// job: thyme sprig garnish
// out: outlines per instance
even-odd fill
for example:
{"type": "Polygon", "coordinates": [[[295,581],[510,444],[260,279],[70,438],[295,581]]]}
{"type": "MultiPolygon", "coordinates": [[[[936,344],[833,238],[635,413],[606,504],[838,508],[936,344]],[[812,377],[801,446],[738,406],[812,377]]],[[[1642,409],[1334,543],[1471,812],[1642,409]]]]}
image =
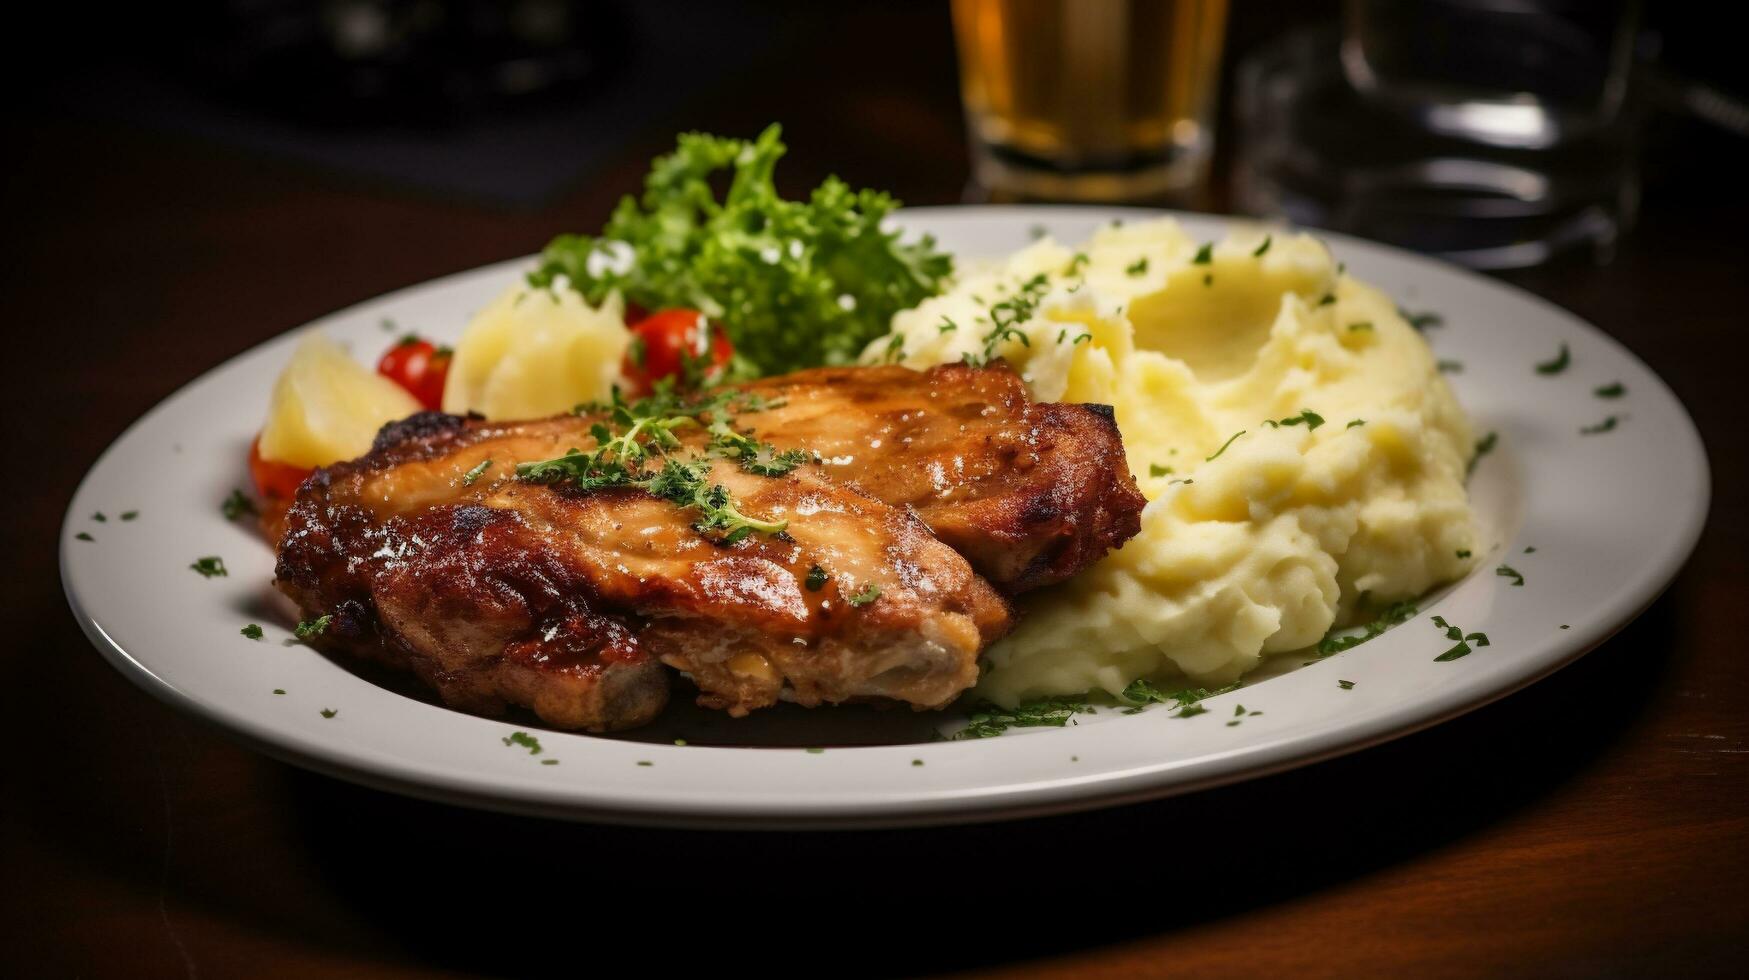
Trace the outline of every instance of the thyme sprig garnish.
{"type": "Polygon", "coordinates": [[[558,458],[517,464],[515,477],[529,483],[550,484],[570,482],[585,493],[621,487],[636,489],[699,514],[692,528],[725,544],[733,544],[756,532],[774,535],[783,533],[788,521],[767,521],[743,513],[726,487],[708,480],[711,458],[733,459],[747,472],[768,477],[784,475],[812,458],[802,450],[781,451],[733,427],[732,410],[757,411],[778,406],[758,395],[731,389],[689,398],[679,396],[669,383],[648,397],[628,403],[616,388],[610,402],[579,406],[578,413],[604,416],[589,427],[597,446],[591,451],[573,448],[558,458]],[[708,435],[704,454],[681,458],[683,443],[677,431],[701,427],[708,435]]]}

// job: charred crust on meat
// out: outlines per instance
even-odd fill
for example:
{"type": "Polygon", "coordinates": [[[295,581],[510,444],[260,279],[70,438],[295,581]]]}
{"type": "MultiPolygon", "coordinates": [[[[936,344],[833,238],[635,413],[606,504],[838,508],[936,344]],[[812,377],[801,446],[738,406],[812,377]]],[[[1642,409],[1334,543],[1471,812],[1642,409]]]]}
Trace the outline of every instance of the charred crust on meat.
{"type": "Polygon", "coordinates": [[[435,411],[422,411],[393,422],[386,423],[377,433],[372,442],[371,453],[387,452],[407,443],[425,441],[437,436],[460,431],[466,428],[468,421],[466,417],[435,411]]]}
{"type": "Polygon", "coordinates": [[[333,611],[333,618],[325,632],[338,642],[360,643],[376,638],[376,618],[373,608],[364,601],[354,598],[349,598],[340,602],[333,611]]]}
{"type": "Polygon", "coordinates": [[[480,505],[464,505],[453,508],[450,514],[450,529],[459,537],[470,537],[477,534],[492,522],[497,512],[491,508],[480,505]]]}

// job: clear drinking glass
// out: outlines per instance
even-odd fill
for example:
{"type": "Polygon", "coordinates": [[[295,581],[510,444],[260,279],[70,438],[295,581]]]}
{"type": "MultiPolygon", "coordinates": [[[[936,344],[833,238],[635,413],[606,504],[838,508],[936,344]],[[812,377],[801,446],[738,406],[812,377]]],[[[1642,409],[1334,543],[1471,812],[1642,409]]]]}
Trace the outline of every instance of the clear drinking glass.
{"type": "Polygon", "coordinates": [[[1156,198],[1192,190],[1205,180],[1212,141],[1212,111],[1226,17],[1226,0],[953,0],[953,16],[961,64],[962,92],[972,137],[974,176],[979,185],[999,195],[1038,199],[1113,201],[1156,198]]]}
{"type": "Polygon", "coordinates": [[[1634,219],[1638,198],[1637,147],[1639,114],[1628,83],[1639,4],[1629,0],[1346,0],[1343,30],[1292,34],[1247,59],[1239,71],[1240,154],[1234,185],[1236,205],[1246,212],[1387,241],[1480,268],[1511,268],[1539,264],[1564,251],[1586,251],[1604,259],[1634,219]]]}

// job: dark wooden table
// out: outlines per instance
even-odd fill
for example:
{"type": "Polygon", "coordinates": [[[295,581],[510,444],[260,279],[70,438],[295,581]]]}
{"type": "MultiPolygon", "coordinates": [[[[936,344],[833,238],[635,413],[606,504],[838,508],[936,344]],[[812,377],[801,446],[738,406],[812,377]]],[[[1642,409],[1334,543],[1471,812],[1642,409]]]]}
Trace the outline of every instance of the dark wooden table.
{"type": "MultiPolygon", "coordinates": [[[[1337,761],[1190,797],[1075,816],[944,830],[778,835],[662,832],[540,822],[416,802],[299,771],[260,756],[149,699],[101,661],[74,624],[61,593],[54,556],[65,501],[93,458],[132,420],[199,372],[264,339],[348,303],[430,277],[529,252],[558,231],[592,228],[681,124],[750,133],[772,116],[787,120],[795,151],[783,172],[792,192],[834,170],[924,204],[956,200],[966,172],[945,36],[897,52],[885,72],[809,47],[731,81],[678,117],[631,127],[609,166],[548,207],[515,211],[448,201],[304,170],[185,139],[42,111],[24,119],[5,182],[3,287],[12,510],[0,527],[5,566],[4,775],[0,790],[0,976],[381,976],[532,972],[544,962],[586,975],[632,952],[663,972],[751,969],[831,975],[954,972],[1087,978],[1153,974],[1639,976],[1729,974],[1749,956],[1749,659],[1742,636],[1749,577],[1745,391],[1745,146],[1685,125],[1653,132],[1643,221],[1609,266],[1572,263],[1507,277],[1565,306],[1626,342],[1671,383],[1693,412],[1712,454],[1716,493],[1707,532],[1684,573],[1636,623],[1571,667],[1519,694],[1440,727],[1337,761]],[[799,92],[795,76],[825,80],[799,92]]],[[[933,10],[908,14],[923,33],[942,29],[933,10]]],[[[836,25],[849,37],[875,29],[851,14],[836,25]]]]}

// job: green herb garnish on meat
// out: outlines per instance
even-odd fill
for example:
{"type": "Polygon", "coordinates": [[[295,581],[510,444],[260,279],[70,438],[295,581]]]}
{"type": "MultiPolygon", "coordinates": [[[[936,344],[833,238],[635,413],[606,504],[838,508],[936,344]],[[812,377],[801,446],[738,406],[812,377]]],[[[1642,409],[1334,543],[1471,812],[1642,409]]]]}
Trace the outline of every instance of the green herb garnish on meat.
{"type": "Polygon", "coordinates": [[[616,388],[610,403],[578,406],[578,413],[603,415],[590,429],[597,446],[590,451],[574,448],[554,459],[519,463],[514,470],[517,480],[542,484],[570,483],[585,493],[626,486],[698,513],[692,528],[722,544],[732,545],[755,532],[781,534],[788,522],[761,520],[741,513],[726,487],[709,482],[711,457],[733,459],[745,472],[775,478],[813,458],[802,450],[781,451],[734,429],[730,411],[737,408],[755,411],[776,406],[757,395],[728,389],[691,398],[675,394],[672,384],[659,384],[654,395],[627,403],[616,388]],[[705,456],[677,456],[684,447],[676,431],[702,427],[709,433],[705,456]]]}
{"type": "Polygon", "coordinates": [[[899,203],[880,191],[855,190],[832,176],[801,201],[784,200],[777,192],[772,173],[785,148],[774,124],[750,142],[695,133],[680,135],[675,152],[655,159],[640,198],[623,198],[599,236],[562,235],[549,244],[529,281],[534,287],[553,288],[561,278],[596,305],[613,290],[648,309],[695,307],[724,327],[736,347],[739,372],[773,374],[816,365],[853,363],[869,341],[887,331],[893,314],[938,293],[953,264],[928,235],[908,243],[881,224],[899,203]],[[725,171],[731,179],[720,201],[710,180],[725,171]]]}

